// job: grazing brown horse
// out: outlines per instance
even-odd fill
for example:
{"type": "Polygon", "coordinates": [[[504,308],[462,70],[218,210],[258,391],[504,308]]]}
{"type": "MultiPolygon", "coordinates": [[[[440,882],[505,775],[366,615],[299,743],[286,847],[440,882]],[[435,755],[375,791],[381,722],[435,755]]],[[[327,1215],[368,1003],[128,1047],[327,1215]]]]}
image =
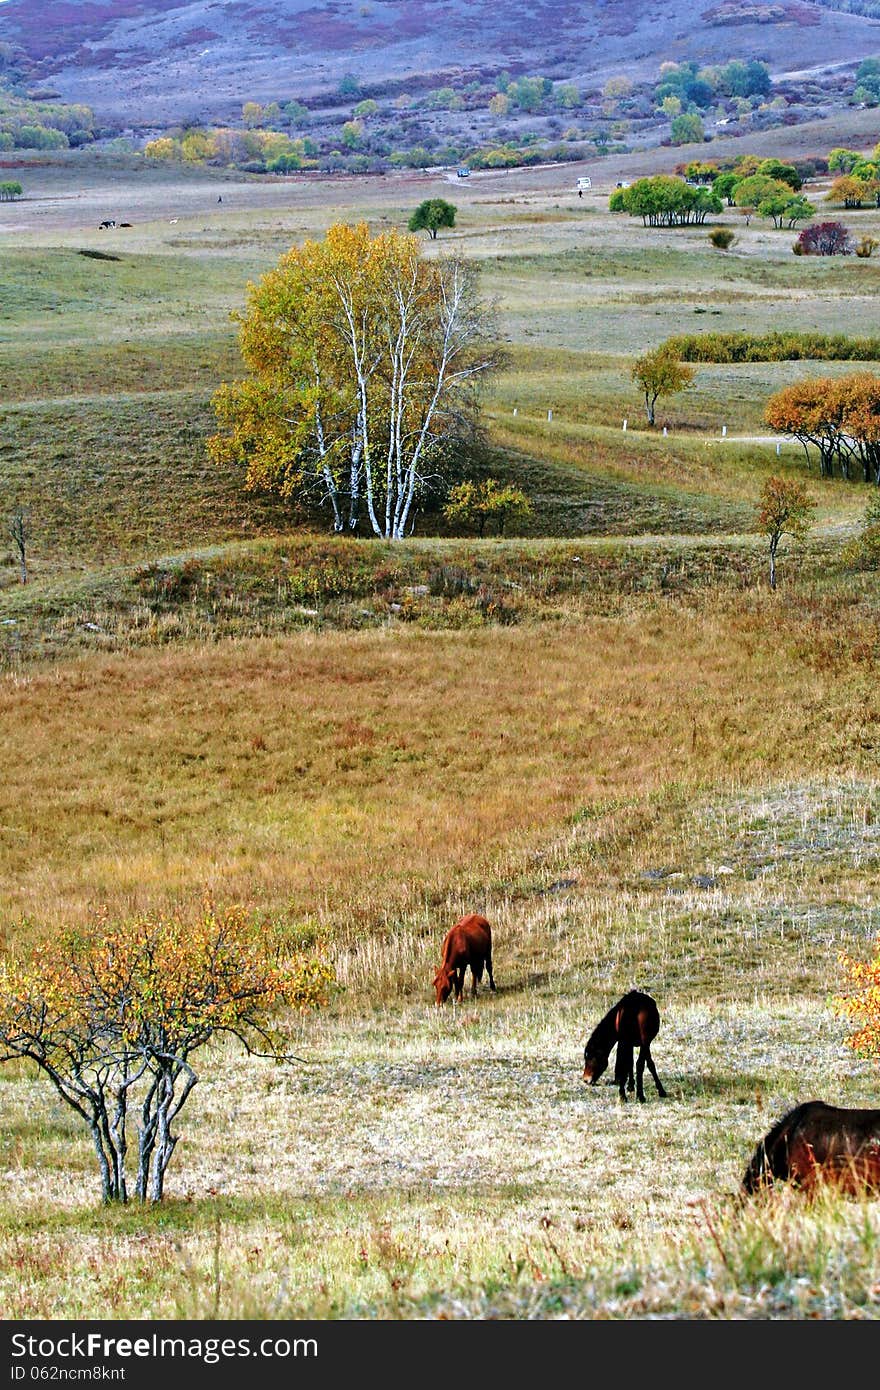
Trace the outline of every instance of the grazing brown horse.
{"type": "Polygon", "coordinates": [[[434,977],[434,984],[437,1005],[443,1004],[454,988],[454,999],[461,1002],[466,969],[470,966],[472,978],[472,994],[476,996],[478,982],[482,979],[484,964],[488,974],[491,991],[496,989],[492,968],[492,948],[490,923],[479,914],[470,914],[464,917],[449,930],[443,942],[441,963],[434,977]]]}
{"type": "Polygon", "coordinates": [[[824,1185],[831,1185],[850,1195],[880,1190],[880,1109],[837,1108],[818,1099],[798,1105],[781,1118],[759,1142],[742,1180],[742,1193],[752,1194],[766,1188],[776,1180],[784,1181],[809,1193],[824,1185]]]}
{"type": "Polygon", "coordinates": [[[638,1100],[644,1103],[643,1074],[647,1063],[660,1097],[665,1097],[666,1093],[659,1079],[650,1051],[650,1043],[658,1033],[660,1021],[657,1005],[651,996],[633,989],[620,999],[601,1020],[589,1038],[585,1047],[583,1081],[595,1086],[608,1065],[611,1051],[616,1044],[615,1079],[621,1100],[626,1101],[626,1088],[632,1091],[635,1085],[638,1100]],[[636,1045],[640,1048],[633,1078],[633,1058],[636,1045]]]}

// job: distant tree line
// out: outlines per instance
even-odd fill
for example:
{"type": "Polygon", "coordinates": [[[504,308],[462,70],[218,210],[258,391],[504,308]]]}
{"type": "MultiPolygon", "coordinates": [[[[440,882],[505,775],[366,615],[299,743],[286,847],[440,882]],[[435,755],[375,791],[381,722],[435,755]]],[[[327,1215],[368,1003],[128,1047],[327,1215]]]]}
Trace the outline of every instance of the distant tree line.
{"type": "Polygon", "coordinates": [[[19,149],[52,150],[78,146],[91,142],[96,134],[94,113],[87,105],[28,100],[13,94],[0,83],[0,151],[19,149]]]}

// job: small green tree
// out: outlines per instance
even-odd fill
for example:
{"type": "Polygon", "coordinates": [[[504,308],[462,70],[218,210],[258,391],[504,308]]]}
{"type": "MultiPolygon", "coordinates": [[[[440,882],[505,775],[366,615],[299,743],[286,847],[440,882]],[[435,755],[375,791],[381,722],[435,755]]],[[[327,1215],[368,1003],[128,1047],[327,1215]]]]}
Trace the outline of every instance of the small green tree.
{"type": "Polygon", "coordinates": [[[759,532],[768,537],[770,561],[770,589],[776,590],[776,557],[781,538],[786,534],[795,539],[803,539],[808,532],[816,504],[801,481],[773,475],[765,481],[761,492],[756,519],[759,532]]]}
{"type": "Polygon", "coordinates": [[[790,230],[795,228],[797,222],[814,215],[815,207],[804,197],[797,195],[776,193],[761,199],[757,206],[759,216],[771,218],[775,227],[780,230],[785,224],[790,230]]]}
{"type": "Polygon", "coordinates": [[[435,198],[423,201],[410,217],[408,224],[408,230],[412,232],[423,230],[429,231],[432,239],[436,239],[438,230],[442,227],[452,228],[455,224],[456,206],[443,199],[435,198]]]}
{"type": "Polygon", "coordinates": [[[672,119],[670,131],[672,143],[678,145],[701,142],[705,139],[705,132],[702,120],[696,113],[681,112],[672,119]]]}
{"type": "Polygon", "coordinates": [[[364,126],[362,121],[356,119],[345,122],[341,129],[341,133],[343,144],[349,149],[357,149],[360,145],[362,141],[364,133],[364,126]]]}
{"type": "Polygon", "coordinates": [[[665,344],[637,359],[631,370],[631,378],[643,390],[648,424],[654,426],[656,403],[661,396],[672,395],[690,387],[696,374],[695,369],[684,363],[673,349],[665,344]]]}
{"type": "Polygon", "coordinates": [[[443,513],[448,521],[476,526],[480,538],[484,535],[487,522],[491,520],[497,525],[499,535],[503,535],[507,522],[530,515],[532,511],[531,503],[524,492],[510,484],[504,485],[494,478],[488,478],[479,483],[468,481],[462,482],[451,489],[443,513]]]}
{"type": "Polygon", "coordinates": [[[22,196],[23,190],[21,183],[16,181],[5,181],[0,184],[0,200],[5,201],[10,201],[22,196]]]}

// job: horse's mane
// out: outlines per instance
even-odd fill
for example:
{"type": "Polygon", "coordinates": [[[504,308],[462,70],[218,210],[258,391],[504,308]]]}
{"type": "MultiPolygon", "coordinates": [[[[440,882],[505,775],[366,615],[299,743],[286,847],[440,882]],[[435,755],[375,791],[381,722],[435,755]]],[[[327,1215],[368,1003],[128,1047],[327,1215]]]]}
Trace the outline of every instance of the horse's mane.
{"type": "Polygon", "coordinates": [[[614,1027],[614,1017],[619,1006],[616,1002],[602,1018],[591,1033],[586,1044],[586,1052],[594,1050],[600,1047],[610,1053],[612,1047],[616,1041],[616,1035],[614,1027]]]}
{"type": "Polygon", "coordinates": [[[773,1166],[773,1158],[779,1141],[794,1128],[809,1108],[816,1104],[815,1100],[800,1104],[788,1111],[776,1122],[759,1142],[752,1156],[742,1180],[742,1188],[749,1193],[753,1192],[767,1174],[769,1166],[770,1176],[781,1176],[773,1166]]]}
{"type": "Polygon", "coordinates": [[[587,1041],[585,1050],[589,1051],[600,1047],[609,1054],[617,1039],[615,1023],[615,1019],[619,1010],[635,997],[645,993],[635,988],[630,990],[612,1005],[596,1026],[587,1041]]]}

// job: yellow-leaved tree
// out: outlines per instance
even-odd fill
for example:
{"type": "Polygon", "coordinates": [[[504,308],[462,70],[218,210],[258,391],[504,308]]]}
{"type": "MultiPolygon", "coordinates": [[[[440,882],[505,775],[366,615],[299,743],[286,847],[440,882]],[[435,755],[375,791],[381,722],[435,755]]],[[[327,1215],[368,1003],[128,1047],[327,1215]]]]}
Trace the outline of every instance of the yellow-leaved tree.
{"type": "Polygon", "coordinates": [[[416,236],[391,231],[372,236],[366,224],[332,226],[322,241],[308,240],[288,252],[257,284],[249,283],[247,311],[240,316],[240,348],[248,374],[243,380],[222,386],[213,399],[221,430],[209,440],[209,454],[215,461],[243,465],[248,489],[270,489],[291,500],[317,497],[332,507],[334,530],[355,532],[365,513],[374,536],[398,540],[411,532],[417,499],[443,475],[458,446],[476,430],[479,386],[498,359],[487,309],[478,298],[475,269],[457,257],[425,259],[416,236]]]}
{"type": "Polygon", "coordinates": [[[0,1062],[22,1057],[32,1060],[89,1128],[97,1154],[104,1202],[129,1200],[128,1156],[131,1116],[135,1116],[134,1194],[142,1201],[161,1201],[166,1170],[179,1137],[171,1129],[199,1077],[191,1062],[193,1054],[221,1033],[237,1038],[251,1056],[287,1059],[285,1022],[290,1015],[324,1005],[334,974],[321,956],[288,952],[264,930],[258,931],[239,907],[219,912],[208,906],[195,924],[174,917],[117,925],[104,921],[83,932],[67,932],[38,949],[26,963],[8,959],[0,963],[0,1062]]]}

